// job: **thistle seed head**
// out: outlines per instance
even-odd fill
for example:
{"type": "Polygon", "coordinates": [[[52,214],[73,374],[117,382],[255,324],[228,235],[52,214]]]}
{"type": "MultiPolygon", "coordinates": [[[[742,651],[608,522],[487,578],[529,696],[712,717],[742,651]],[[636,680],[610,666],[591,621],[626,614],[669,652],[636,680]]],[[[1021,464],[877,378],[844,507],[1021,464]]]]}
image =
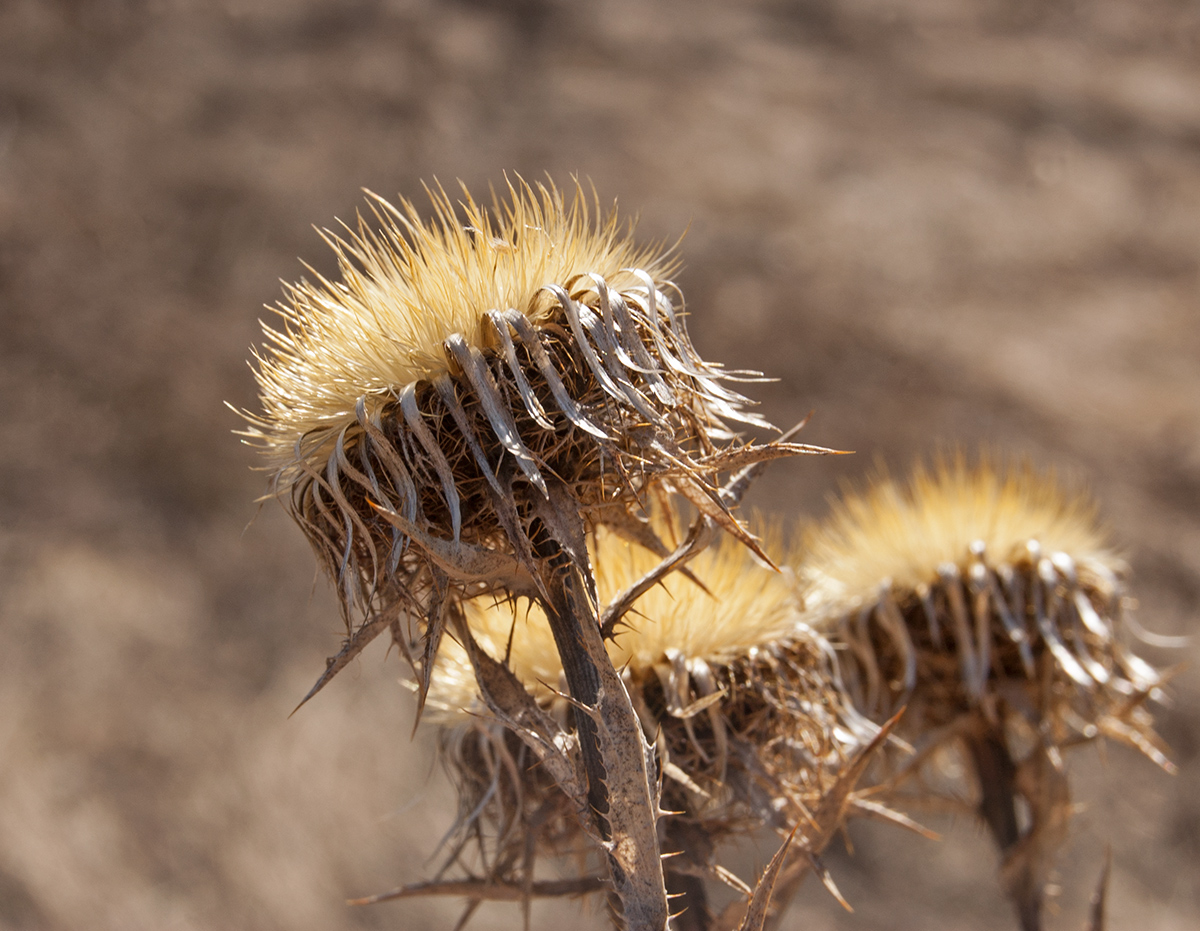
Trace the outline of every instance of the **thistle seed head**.
{"type": "Polygon", "coordinates": [[[1088,496],[1069,493],[1050,475],[1039,475],[1027,465],[1000,469],[985,459],[972,469],[960,455],[930,471],[918,466],[908,487],[884,477],[863,493],[846,495],[828,521],[809,532],[799,574],[806,608],[833,628],[849,647],[842,665],[852,680],[860,708],[886,717],[908,702],[908,730],[920,711],[932,728],[1009,693],[1017,682],[1038,690],[1046,674],[1054,684],[1055,707],[1064,699],[1075,713],[1055,717],[1060,739],[1094,736],[1106,716],[1158,687],[1159,675],[1126,647],[1122,616],[1127,607],[1127,566],[1112,549],[1088,496]]]}
{"type": "Polygon", "coordinates": [[[1051,474],[1041,475],[1026,464],[999,468],[985,457],[972,469],[961,454],[937,462],[932,470],[918,463],[907,486],[884,475],[861,493],[849,493],[835,503],[832,516],[807,534],[803,572],[807,599],[813,607],[826,612],[850,611],[878,600],[880,581],[890,578],[894,591],[913,591],[938,579],[938,567],[955,563],[964,570],[972,560],[972,547],[979,547],[991,562],[1023,559],[1029,540],[1036,540],[1044,551],[1072,553],[1078,563],[1094,566],[1106,576],[1125,568],[1108,543],[1108,535],[1098,524],[1095,505],[1087,495],[1068,492],[1051,474]]]}
{"type": "MultiPolygon", "coordinates": [[[[669,812],[667,832],[686,839],[687,855],[667,864],[719,878],[713,847],[724,837],[766,826],[787,829],[816,809],[850,760],[874,733],[856,718],[836,686],[833,651],[820,633],[804,623],[788,578],[759,564],[739,541],[727,536],[688,563],[691,579],[678,571],[635,601],[628,625],[607,643],[610,657],[620,670],[646,736],[657,745],[662,775],[660,808],[669,812]]],[[[503,727],[490,720],[465,651],[456,641],[442,643],[429,695],[430,719],[441,726],[444,760],[460,792],[460,835],[495,843],[480,859],[527,868],[514,854],[528,842],[542,855],[576,854],[587,848],[565,797],[539,767],[530,767],[527,750],[503,727]]],[[[483,597],[465,602],[463,608],[477,643],[508,667],[562,727],[568,747],[577,737],[570,729],[570,701],[563,695],[562,665],[543,611],[532,603],[500,604],[483,597]]],[[[607,604],[654,567],[659,558],[602,527],[593,534],[592,554],[601,604],[607,604]]],[[[777,526],[764,533],[766,548],[784,564],[788,555],[777,526]]],[[[680,537],[682,526],[658,514],[652,526],[666,540],[680,537]]],[[[578,860],[581,876],[595,866],[585,858],[578,860]]],[[[516,874],[492,877],[501,882],[518,882],[516,874]]]]}
{"type": "Polygon", "coordinates": [[[918,468],[907,486],[883,477],[863,493],[846,495],[827,522],[808,533],[807,556],[799,571],[804,602],[840,645],[840,670],[857,709],[879,721],[906,707],[897,732],[917,748],[915,758],[887,757],[892,767],[877,778],[918,801],[963,791],[936,763],[956,753],[965,765],[979,810],[1005,857],[1004,883],[1026,927],[1035,926],[1050,858],[1064,837],[1071,804],[1061,753],[1103,735],[1130,745],[1166,768],[1171,768],[1144,703],[1159,689],[1161,675],[1128,648],[1125,627],[1127,567],[1110,546],[1090,500],[1026,466],[1001,468],[984,459],[972,469],[961,455],[930,470],[918,468]]]}
{"type": "Polygon", "coordinates": [[[424,614],[447,586],[466,596],[489,590],[528,595],[545,591],[544,565],[533,555],[538,532],[558,538],[556,522],[628,523],[650,483],[667,483],[720,514],[736,532],[714,480],[721,470],[754,461],[756,447],[740,446],[729,423],[766,424],[745,410],[746,400],[721,383],[730,374],[698,357],[686,333],[678,291],[665,277],[672,265],[660,250],[637,247],[614,213],[596,217],[579,187],[568,201],[556,187],[519,183],[486,209],[464,192],[461,221],[444,190],[431,191],[435,220],[426,226],[407,201],[398,208],[374,199],[375,230],[361,223],[344,238],[325,234],[340,259],[341,280],[304,281],[289,288],[281,329],[265,328],[269,346],[257,359],[263,413],[249,415],[248,438],[268,454],[276,490],[305,531],[342,592],[348,630],[353,616],[373,618],[399,605],[424,614]]]}

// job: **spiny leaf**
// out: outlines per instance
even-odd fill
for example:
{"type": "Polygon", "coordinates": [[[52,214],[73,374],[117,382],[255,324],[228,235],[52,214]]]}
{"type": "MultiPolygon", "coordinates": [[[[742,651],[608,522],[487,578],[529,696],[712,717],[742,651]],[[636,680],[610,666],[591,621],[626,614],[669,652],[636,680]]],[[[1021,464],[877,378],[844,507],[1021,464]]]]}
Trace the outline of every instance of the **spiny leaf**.
{"type": "Polygon", "coordinates": [[[874,819],[885,821],[905,828],[930,840],[936,841],[941,839],[941,835],[916,821],[903,813],[875,801],[857,795],[851,798],[851,808],[858,813],[874,819]]]}
{"type": "Polygon", "coordinates": [[[298,710],[320,691],[377,636],[390,626],[400,612],[400,604],[398,603],[385,611],[377,615],[358,628],[336,655],[328,659],[325,670],[314,685],[290,714],[295,714],[298,710]]]}
{"type": "Polygon", "coordinates": [[[428,534],[397,513],[371,502],[371,506],[387,521],[400,529],[414,540],[436,564],[452,578],[466,583],[487,583],[497,590],[504,589],[513,594],[532,594],[536,589],[533,578],[517,559],[505,553],[466,543],[447,540],[428,534]]]}
{"type": "Polygon", "coordinates": [[[524,315],[513,309],[502,313],[502,318],[512,325],[550,389],[552,395],[559,408],[572,424],[603,442],[611,439],[605,432],[581,414],[562,381],[539,338],[537,330],[524,315]]]}
{"type": "Polygon", "coordinates": [[[442,484],[444,497],[451,514],[453,540],[457,543],[460,539],[462,521],[459,497],[452,470],[442,450],[433,437],[418,408],[415,397],[416,382],[406,385],[400,395],[401,410],[409,427],[432,462],[442,484]]]}
{"type": "Polygon", "coordinates": [[[515,345],[509,331],[509,325],[500,311],[492,310],[487,313],[487,319],[491,322],[500,342],[501,351],[517,386],[518,391],[527,410],[533,419],[546,430],[554,430],[554,425],[548,418],[545,411],[533,391],[516,356],[515,345]]]}
{"type": "Polygon", "coordinates": [[[554,720],[541,710],[522,684],[510,670],[493,659],[479,647],[461,615],[457,617],[458,633],[471,661],[482,697],[490,710],[530,748],[571,802],[579,816],[582,827],[598,842],[602,842],[589,811],[586,782],[574,760],[567,756],[563,748],[565,735],[554,720]]]}
{"type": "Polygon", "coordinates": [[[785,839],[757,883],[746,914],[738,931],[763,931],[768,917],[771,897],[780,871],[786,860],[788,852],[796,833],[795,826],[785,839]]]}
{"type": "Polygon", "coordinates": [[[530,482],[545,495],[546,491],[545,483],[528,448],[522,441],[512,416],[502,398],[492,375],[477,348],[468,346],[460,334],[453,334],[445,340],[445,344],[461,367],[479,400],[496,436],[504,447],[516,460],[530,482]]]}
{"type": "Polygon", "coordinates": [[[581,317],[584,312],[594,317],[586,307],[581,308],[560,285],[548,285],[546,289],[552,293],[563,308],[573,335],[586,363],[601,386],[612,398],[625,401],[624,393],[618,388],[601,362],[587,337],[581,317]]]}
{"type": "Polygon", "coordinates": [[[418,704],[414,718],[413,731],[414,736],[421,719],[429,691],[433,668],[445,629],[446,600],[449,592],[448,577],[444,572],[434,569],[429,604],[426,613],[426,629],[424,639],[424,654],[422,659],[420,685],[418,693],[418,704]]]}
{"type": "Polygon", "coordinates": [[[442,880],[412,883],[389,892],[346,901],[351,906],[368,905],[405,898],[432,896],[459,896],[475,901],[519,901],[527,897],[545,898],[556,897],[572,897],[590,894],[607,888],[607,880],[597,875],[570,879],[538,881],[526,884],[511,883],[485,879],[442,880]]]}

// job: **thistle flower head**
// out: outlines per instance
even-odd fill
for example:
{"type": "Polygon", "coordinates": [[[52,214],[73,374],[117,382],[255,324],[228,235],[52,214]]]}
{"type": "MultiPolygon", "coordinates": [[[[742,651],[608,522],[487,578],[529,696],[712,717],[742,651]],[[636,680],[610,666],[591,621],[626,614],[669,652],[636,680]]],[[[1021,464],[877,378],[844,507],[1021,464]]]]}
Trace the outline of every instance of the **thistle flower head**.
{"type": "Polygon", "coordinates": [[[869,666],[883,649],[901,668],[863,670],[863,686],[873,694],[865,703],[885,715],[929,678],[921,663],[937,655],[949,656],[960,677],[957,697],[964,707],[979,705],[996,683],[1014,679],[1036,680],[1038,664],[1047,662],[1054,676],[1086,697],[1113,690],[1124,695],[1147,692],[1158,684],[1158,676],[1122,645],[1120,625],[1128,568],[1108,544],[1091,501],[1081,493],[1070,494],[1051,476],[1038,475],[1029,465],[998,469],[986,459],[971,469],[961,455],[929,471],[919,466],[907,487],[885,477],[861,494],[846,495],[827,522],[809,531],[800,576],[807,608],[840,628],[858,649],[851,652],[869,666]]]}
{"type": "MultiPolygon", "coordinates": [[[[665,830],[685,832],[688,869],[718,877],[712,848],[722,837],[763,826],[788,827],[815,810],[872,731],[862,730],[834,684],[832,651],[819,632],[804,624],[790,579],[761,565],[736,539],[726,537],[688,562],[691,578],[677,572],[633,602],[631,624],[608,642],[609,655],[620,670],[645,732],[655,736],[663,770],[662,808],[675,813],[665,830]]],[[[578,827],[564,812],[568,800],[522,756],[522,748],[488,716],[465,650],[457,642],[446,642],[440,651],[429,698],[433,722],[441,725],[445,759],[460,790],[460,826],[464,836],[498,838],[498,848],[483,855],[484,862],[506,862],[505,841],[517,846],[532,842],[543,855],[576,852],[582,848],[578,827]]],[[[562,666],[547,619],[537,605],[498,604],[482,597],[463,604],[476,643],[510,668],[545,710],[566,720],[570,708],[562,693],[562,666]]],[[[654,567],[658,558],[600,527],[591,547],[601,603],[608,604],[654,567]]],[[[788,554],[776,526],[763,533],[767,549],[784,563],[788,554]]],[[[678,534],[679,528],[659,515],[653,525],[666,539],[678,534]]],[[[514,883],[518,877],[505,875],[494,879],[514,883]]]]}
{"type": "Polygon", "coordinates": [[[435,221],[425,225],[409,202],[395,208],[375,198],[376,230],[363,223],[345,239],[326,234],[339,259],[341,278],[291,285],[281,329],[265,328],[269,346],[257,359],[263,413],[250,415],[246,435],[268,453],[276,487],[342,590],[348,624],[356,608],[365,619],[403,601],[420,610],[447,583],[469,595],[486,588],[528,594],[544,590],[543,567],[533,552],[539,525],[552,536],[572,521],[628,523],[648,482],[668,482],[754,545],[729,513],[712,480],[720,471],[752,463],[763,448],[734,445],[728,422],[764,423],[744,409],[746,400],[720,383],[727,373],[697,356],[675,305],[679,294],[665,277],[672,265],[659,249],[637,247],[614,213],[593,212],[578,185],[570,201],[555,187],[518,183],[486,209],[464,192],[461,220],[445,191],[431,192],[435,221]]]}
{"type": "Polygon", "coordinates": [[[857,708],[878,721],[906,705],[900,731],[919,751],[887,778],[892,785],[904,784],[918,799],[937,792],[925,779],[941,779],[925,765],[955,748],[966,757],[982,815],[1006,857],[1005,883],[1026,927],[1037,921],[1047,865],[1065,830],[1071,802],[1060,755],[1069,747],[1106,735],[1134,747],[1165,767],[1170,767],[1144,704],[1161,682],[1157,672],[1129,650],[1124,641],[1127,567],[1109,546],[1089,498],[1064,491],[1052,476],[1039,475],[1027,466],[1000,468],[985,460],[972,469],[960,456],[929,471],[919,467],[907,486],[884,477],[862,493],[845,496],[828,522],[808,532],[807,557],[799,571],[806,606],[831,627],[830,636],[842,644],[840,668],[857,708]],[[1030,822],[1022,828],[1015,803],[1024,798],[1030,822]]]}

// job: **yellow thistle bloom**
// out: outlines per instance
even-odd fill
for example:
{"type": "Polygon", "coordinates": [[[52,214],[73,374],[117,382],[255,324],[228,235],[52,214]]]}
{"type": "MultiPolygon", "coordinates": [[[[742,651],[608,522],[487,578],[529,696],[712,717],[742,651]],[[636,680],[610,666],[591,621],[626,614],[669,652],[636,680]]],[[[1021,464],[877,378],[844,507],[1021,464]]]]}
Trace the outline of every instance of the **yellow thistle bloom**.
{"type": "Polygon", "coordinates": [[[1060,753],[1068,747],[1105,735],[1130,744],[1164,767],[1170,767],[1143,703],[1159,687],[1160,675],[1123,644],[1127,566],[1113,551],[1087,496],[1065,492],[1052,475],[1040,476],[1027,466],[999,470],[986,460],[971,469],[960,456],[929,471],[919,467],[907,486],[883,477],[863,493],[845,496],[827,521],[809,532],[800,576],[806,606],[843,646],[839,658],[845,683],[859,710],[879,721],[907,706],[898,730],[918,748],[917,760],[892,776],[896,782],[928,773],[921,766],[949,745],[963,749],[977,781],[980,811],[1006,858],[1005,883],[1025,928],[1037,927],[1046,867],[1063,834],[1071,805],[1060,753]],[[1023,825],[1016,800],[1023,799],[1030,821],[1023,825]]]}

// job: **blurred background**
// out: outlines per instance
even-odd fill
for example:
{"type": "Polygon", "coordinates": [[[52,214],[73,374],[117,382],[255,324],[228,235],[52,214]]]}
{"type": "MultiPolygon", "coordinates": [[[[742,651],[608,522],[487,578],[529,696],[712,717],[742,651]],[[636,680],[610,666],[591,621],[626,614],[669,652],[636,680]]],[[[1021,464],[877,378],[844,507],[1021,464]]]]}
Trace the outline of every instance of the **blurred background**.
{"type": "MultiPolygon", "coordinates": [[[[938,446],[988,444],[1055,468],[1092,487],[1134,568],[1142,622],[1164,634],[1194,631],[1200,602],[1200,5],[1182,0],[697,0],[693,1],[433,0],[3,0],[0,16],[0,927],[19,929],[251,929],[452,928],[461,903],[424,901],[348,909],[343,900],[429,877],[454,804],[425,732],[410,740],[413,710],[397,658],[373,648],[294,718],[287,716],[340,644],[336,604],[303,539],[274,503],[255,505],[265,483],[229,409],[257,404],[246,360],[283,280],[333,265],[312,227],[353,219],[364,188],[421,199],[422,178],[484,190],[507,170],[566,183],[576,172],[640,219],[640,236],[682,242],[692,333],[703,356],[778,377],[759,391],[767,417],[785,426],[816,410],[805,440],[858,451],[856,457],[777,463],[753,494],[757,507],[818,517],[841,481],[858,481],[880,460],[896,471],[938,446]]],[[[1081,805],[1049,928],[1080,928],[1106,843],[1114,844],[1110,929],[1200,927],[1200,689],[1193,648],[1143,651],[1158,664],[1187,663],[1159,720],[1181,770],[1173,779],[1119,746],[1073,758],[1081,805]]],[[[852,826],[853,853],[829,856],[852,915],[811,882],[792,908],[791,929],[1011,929],[988,840],[970,820],[940,821],[941,844],[885,827],[852,826]]],[[[604,927],[588,906],[537,903],[534,926],[604,927]]],[[[475,928],[516,928],[518,908],[485,907],[475,928]]],[[[774,852],[769,840],[740,854],[747,870],[774,852]]]]}

